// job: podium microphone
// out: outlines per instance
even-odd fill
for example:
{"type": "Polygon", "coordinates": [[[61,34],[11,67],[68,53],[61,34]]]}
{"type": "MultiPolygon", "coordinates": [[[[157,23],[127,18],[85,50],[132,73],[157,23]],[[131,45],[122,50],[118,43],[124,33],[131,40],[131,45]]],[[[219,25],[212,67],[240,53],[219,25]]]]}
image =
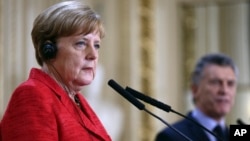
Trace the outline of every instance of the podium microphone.
{"type": "Polygon", "coordinates": [[[110,86],[120,94],[131,103],[140,110],[144,110],[145,109],[145,105],[136,99],[128,92],[123,89],[123,87],[122,87],[117,83],[113,80],[109,80],[108,82],[109,86],[110,86]]]}
{"type": "Polygon", "coordinates": [[[161,118],[151,112],[150,111],[146,109],[145,105],[138,100],[133,96],[117,83],[113,80],[112,79],[108,81],[108,85],[112,87],[114,90],[120,94],[126,99],[130,102],[136,107],[140,110],[143,110],[152,116],[158,119],[170,128],[183,137],[188,141],[192,141],[191,139],[173,127],[168,123],[161,118]]]}
{"type": "Polygon", "coordinates": [[[164,110],[162,111],[170,112],[170,111],[187,119],[195,124],[201,128],[205,130],[211,134],[218,139],[222,141],[223,141],[223,139],[217,135],[200,124],[194,120],[176,111],[172,109],[171,110],[171,106],[165,104],[148,96],[145,95],[140,92],[137,91],[127,86],[125,89],[125,90],[135,97],[152,105],[157,107],[158,108],[164,110]]]}
{"type": "Polygon", "coordinates": [[[240,125],[246,125],[246,123],[244,123],[241,119],[237,119],[237,121],[236,122],[240,125]]]}

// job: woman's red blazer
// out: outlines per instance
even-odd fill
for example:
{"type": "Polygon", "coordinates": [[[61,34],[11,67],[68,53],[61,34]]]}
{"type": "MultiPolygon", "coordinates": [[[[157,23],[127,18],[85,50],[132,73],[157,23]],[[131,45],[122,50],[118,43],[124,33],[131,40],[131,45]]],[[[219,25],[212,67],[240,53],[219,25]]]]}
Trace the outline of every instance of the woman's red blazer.
{"type": "Polygon", "coordinates": [[[30,73],[28,80],[21,84],[13,93],[0,125],[1,133],[0,137],[2,141],[111,141],[110,137],[105,130],[102,124],[85,99],[82,95],[78,94],[82,108],[82,110],[74,104],[65,91],[49,76],[45,73],[39,69],[33,68],[30,73]]]}

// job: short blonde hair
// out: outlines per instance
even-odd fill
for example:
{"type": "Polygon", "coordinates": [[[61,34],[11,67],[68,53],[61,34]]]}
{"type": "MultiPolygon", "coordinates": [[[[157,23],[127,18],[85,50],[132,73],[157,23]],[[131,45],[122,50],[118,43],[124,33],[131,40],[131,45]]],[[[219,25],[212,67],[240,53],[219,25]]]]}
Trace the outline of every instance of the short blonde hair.
{"type": "Polygon", "coordinates": [[[92,32],[97,31],[102,39],[105,33],[104,32],[103,24],[99,15],[89,7],[89,6],[78,1],[64,1],[51,6],[38,15],[34,22],[33,27],[31,34],[33,43],[35,49],[35,53],[38,64],[41,66],[46,59],[42,55],[41,50],[42,52],[43,44],[47,41],[49,41],[56,44],[56,40],[61,37],[69,36],[77,33],[81,33],[85,35],[92,32]]]}

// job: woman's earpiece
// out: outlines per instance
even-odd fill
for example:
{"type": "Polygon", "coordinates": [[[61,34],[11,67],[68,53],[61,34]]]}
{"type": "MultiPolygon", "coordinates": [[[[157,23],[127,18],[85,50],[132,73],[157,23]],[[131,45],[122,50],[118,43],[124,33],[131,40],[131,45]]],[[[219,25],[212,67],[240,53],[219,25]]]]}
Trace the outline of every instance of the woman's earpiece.
{"type": "Polygon", "coordinates": [[[55,57],[57,52],[57,48],[55,44],[50,41],[47,41],[43,44],[41,52],[42,54],[43,59],[47,60],[51,59],[55,57]]]}

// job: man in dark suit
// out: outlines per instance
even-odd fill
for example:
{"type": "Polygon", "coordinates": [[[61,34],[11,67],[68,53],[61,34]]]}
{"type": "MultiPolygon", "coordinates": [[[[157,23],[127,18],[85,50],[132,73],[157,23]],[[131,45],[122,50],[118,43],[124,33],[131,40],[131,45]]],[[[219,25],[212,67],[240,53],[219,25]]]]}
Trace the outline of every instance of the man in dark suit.
{"type": "MultiPolygon", "coordinates": [[[[209,54],[202,57],[198,62],[192,74],[192,79],[191,88],[195,107],[187,116],[192,119],[199,123],[210,131],[215,133],[218,137],[216,137],[210,133],[201,128],[189,120],[185,119],[178,121],[171,126],[178,130],[186,136],[191,140],[196,141],[219,141],[219,137],[224,141],[228,141],[229,136],[228,129],[225,123],[225,117],[230,111],[233,105],[237,87],[237,77],[238,71],[236,66],[231,58],[225,55],[221,54],[209,54]]],[[[156,141],[183,141],[187,140],[172,129],[168,128],[165,128],[156,135],[156,141]]]]}

